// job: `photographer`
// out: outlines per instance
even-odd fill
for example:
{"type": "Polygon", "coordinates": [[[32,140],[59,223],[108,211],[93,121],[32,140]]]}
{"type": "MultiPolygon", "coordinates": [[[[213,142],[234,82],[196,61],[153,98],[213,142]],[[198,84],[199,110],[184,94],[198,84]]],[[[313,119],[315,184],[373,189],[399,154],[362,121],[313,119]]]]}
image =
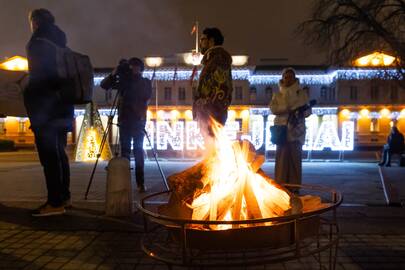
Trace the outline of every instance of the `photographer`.
{"type": "Polygon", "coordinates": [[[118,90],[119,99],[118,102],[118,120],[120,136],[121,152],[121,156],[130,160],[131,152],[131,140],[133,140],[133,149],[135,160],[135,170],[136,180],[139,192],[145,192],[144,179],[144,155],[143,151],[144,131],[146,120],[148,102],[151,98],[152,88],[150,80],[141,76],[144,69],[144,64],[142,60],[134,57],[128,60],[121,60],[119,66],[114,69],[112,73],[102,80],[100,86],[106,90],[113,88],[118,90]]]}

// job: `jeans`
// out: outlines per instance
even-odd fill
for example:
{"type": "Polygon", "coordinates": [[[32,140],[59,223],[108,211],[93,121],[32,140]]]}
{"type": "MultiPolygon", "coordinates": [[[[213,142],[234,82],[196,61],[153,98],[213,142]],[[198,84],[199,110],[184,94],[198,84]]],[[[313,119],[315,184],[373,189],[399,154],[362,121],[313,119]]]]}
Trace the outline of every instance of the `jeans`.
{"type": "Polygon", "coordinates": [[[35,141],[41,165],[42,165],[45,177],[48,194],[47,202],[54,207],[58,207],[62,205],[65,200],[70,199],[70,172],[69,161],[65,149],[67,142],[67,131],[64,129],[53,127],[40,127],[33,130],[35,137],[35,141]]]}
{"type": "Polygon", "coordinates": [[[135,160],[135,170],[136,182],[138,186],[144,185],[144,158],[143,145],[145,133],[144,132],[146,122],[142,120],[138,121],[135,120],[130,123],[121,123],[119,127],[120,135],[121,152],[121,156],[127,158],[129,161],[131,157],[131,141],[133,141],[133,152],[135,160]]]}

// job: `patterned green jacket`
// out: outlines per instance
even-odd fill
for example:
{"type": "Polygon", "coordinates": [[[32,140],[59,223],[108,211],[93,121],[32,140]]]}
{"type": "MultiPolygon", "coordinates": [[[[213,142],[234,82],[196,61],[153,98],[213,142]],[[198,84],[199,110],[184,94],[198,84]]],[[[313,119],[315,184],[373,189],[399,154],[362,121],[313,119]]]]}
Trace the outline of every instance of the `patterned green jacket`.
{"type": "Polygon", "coordinates": [[[212,116],[215,120],[224,125],[226,121],[228,108],[232,100],[232,89],[233,91],[231,69],[232,59],[229,53],[222,46],[216,46],[207,51],[202,60],[203,68],[200,75],[198,87],[196,93],[194,93],[193,112],[194,118],[204,117],[205,118],[212,116]]]}

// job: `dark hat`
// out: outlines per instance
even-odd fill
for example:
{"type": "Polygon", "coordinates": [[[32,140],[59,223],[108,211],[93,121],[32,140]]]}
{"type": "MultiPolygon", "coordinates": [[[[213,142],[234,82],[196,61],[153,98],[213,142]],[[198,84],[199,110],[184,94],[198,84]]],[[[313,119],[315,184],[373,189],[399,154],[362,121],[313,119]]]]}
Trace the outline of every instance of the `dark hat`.
{"type": "Polygon", "coordinates": [[[131,57],[133,58],[130,58],[128,62],[129,62],[129,65],[134,66],[139,66],[141,69],[141,71],[144,71],[144,62],[140,59],[136,57],[131,57]]]}

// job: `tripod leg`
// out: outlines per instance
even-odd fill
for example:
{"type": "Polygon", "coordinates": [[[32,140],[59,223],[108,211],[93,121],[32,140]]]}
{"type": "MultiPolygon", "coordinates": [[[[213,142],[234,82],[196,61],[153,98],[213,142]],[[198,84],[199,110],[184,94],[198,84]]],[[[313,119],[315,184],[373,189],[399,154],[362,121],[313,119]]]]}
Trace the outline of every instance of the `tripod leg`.
{"type": "Polygon", "coordinates": [[[112,122],[112,118],[111,116],[108,122],[107,128],[104,134],[100,145],[99,152],[97,155],[97,158],[92,171],[89,181],[86,191],[85,196],[85,200],[87,200],[88,195],[94,176],[98,164],[99,158],[100,158],[108,135],[111,128],[112,122]]]}
{"type": "Polygon", "coordinates": [[[87,198],[94,176],[98,163],[99,159],[101,156],[107,138],[112,126],[113,119],[118,108],[118,99],[120,91],[118,90],[115,96],[112,107],[111,108],[107,125],[106,130],[104,133],[100,146],[96,161],[93,168],[92,172],[86,191],[85,196],[85,200],[87,200],[87,198]]]}
{"type": "Polygon", "coordinates": [[[156,162],[161,175],[164,183],[167,190],[171,190],[170,189],[168,185],[167,180],[164,174],[158,161],[156,153],[154,147],[153,147],[149,136],[146,130],[145,129],[143,130],[146,136],[148,141],[151,146],[151,148],[154,158],[156,162]]]}

